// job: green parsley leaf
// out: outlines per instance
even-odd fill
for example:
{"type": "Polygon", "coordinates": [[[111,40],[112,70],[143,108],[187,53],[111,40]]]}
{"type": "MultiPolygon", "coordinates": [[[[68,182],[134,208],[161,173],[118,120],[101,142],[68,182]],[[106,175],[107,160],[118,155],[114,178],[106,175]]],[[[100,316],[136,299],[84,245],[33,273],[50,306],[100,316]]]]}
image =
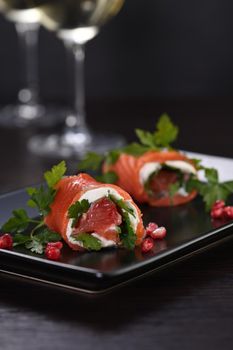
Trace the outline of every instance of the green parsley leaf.
{"type": "Polygon", "coordinates": [[[40,254],[42,254],[47,243],[50,242],[56,242],[61,240],[61,236],[57,233],[50,230],[46,227],[44,226],[39,232],[39,233],[33,236],[32,236],[28,234],[23,234],[19,233],[15,234],[13,238],[14,242],[13,245],[16,246],[22,245],[33,252],[40,254]]]}
{"type": "Polygon", "coordinates": [[[85,156],[83,160],[79,162],[78,166],[78,170],[85,170],[89,169],[95,171],[99,170],[104,159],[104,156],[96,153],[94,152],[88,152],[85,156]]]}
{"type": "Polygon", "coordinates": [[[37,205],[34,200],[30,199],[27,201],[27,203],[28,207],[35,208],[37,207],[37,205]]]}
{"type": "Polygon", "coordinates": [[[216,169],[212,168],[205,168],[205,174],[206,178],[208,181],[208,182],[213,184],[218,183],[219,178],[218,173],[218,171],[216,169]]]}
{"type": "Polygon", "coordinates": [[[25,247],[33,252],[37,254],[43,254],[44,250],[43,244],[40,242],[34,239],[30,241],[25,244],[25,247]]]}
{"type": "Polygon", "coordinates": [[[122,149],[122,152],[130,155],[137,156],[135,157],[140,156],[145,153],[145,152],[149,150],[149,148],[148,146],[144,146],[140,144],[135,142],[136,143],[132,143],[126,146],[122,149]]]}
{"type": "Polygon", "coordinates": [[[169,187],[169,196],[172,204],[173,201],[173,198],[176,193],[177,193],[181,186],[180,182],[174,182],[176,183],[172,183],[169,187]]]}
{"type": "Polygon", "coordinates": [[[14,241],[13,245],[14,247],[20,245],[26,245],[24,244],[30,241],[31,241],[31,237],[28,235],[18,233],[14,235],[13,240],[14,241]]]}
{"type": "Polygon", "coordinates": [[[46,216],[50,211],[50,206],[52,203],[54,199],[56,194],[56,189],[55,191],[54,187],[59,180],[63,177],[66,171],[66,165],[64,161],[62,161],[57,165],[53,166],[51,170],[46,172],[45,171],[44,177],[47,183],[48,187],[48,188],[43,187],[45,186],[41,186],[38,188],[29,188],[28,187],[27,192],[30,197],[30,198],[27,203],[29,207],[35,208],[36,207],[38,208],[40,215],[46,216]]]}
{"type": "Polygon", "coordinates": [[[164,147],[169,147],[171,143],[173,143],[176,139],[178,135],[178,127],[173,124],[169,116],[165,113],[160,116],[157,126],[156,124],[157,130],[154,135],[154,141],[157,146],[164,147]]]}
{"type": "Polygon", "coordinates": [[[110,200],[112,200],[121,210],[123,221],[121,228],[120,237],[123,247],[130,250],[134,249],[136,240],[137,238],[135,233],[131,225],[130,219],[129,215],[135,216],[133,209],[131,208],[121,199],[120,200],[111,195],[109,195],[110,200]]]}
{"type": "Polygon", "coordinates": [[[156,150],[157,146],[154,141],[154,134],[144,130],[140,129],[136,129],[135,132],[139,139],[142,144],[143,145],[156,150]]]}
{"type": "Polygon", "coordinates": [[[86,233],[80,233],[77,235],[72,235],[73,238],[78,241],[82,242],[84,248],[88,250],[90,250],[99,251],[102,247],[101,241],[95,237],[90,234],[86,233]]]}
{"type": "Polygon", "coordinates": [[[23,209],[17,209],[12,212],[13,216],[2,226],[2,231],[9,232],[21,232],[25,230],[28,226],[30,222],[30,218],[28,216],[27,212],[23,209]]]}
{"type": "Polygon", "coordinates": [[[99,176],[96,176],[96,180],[100,181],[100,182],[112,184],[116,183],[118,179],[118,177],[115,172],[111,171],[110,171],[108,172],[107,172],[99,176]]]}
{"type": "Polygon", "coordinates": [[[165,147],[170,147],[170,144],[175,141],[178,135],[178,127],[173,124],[170,118],[167,114],[164,114],[160,116],[158,123],[157,123],[155,132],[153,133],[140,129],[135,130],[138,137],[143,146],[153,150],[158,150],[165,147]]]}
{"type": "Polygon", "coordinates": [[[46,227],[44,227],[39,233],[33,236],[33,239],[39,242],[44,245],[48,243],[49,242],[56,242],[61,240],[61,235],[56,232],[52,231],[46,227]]]}
{"type": "Polygon", "coordinates": [[[109,152],[108,153],[105,159],[107,165],[112,165],[112,164],[116,163],[116,162],[118,159],[121,153],[122,153],[121,150],[117,149],[115,150],[113,150],[109,152]]]}
{"type": "Polygon", "coordinates": [[[201,164],[202,160],[200,159],[192,158],[189,160],[191,160],[197,170],[199,170],[203,169],[203,166],[201,164]]]}
{"type": "Polygon", "coordinates": [[[227,198],[229,194],[229,192],[220,184],[213,184],[215,185],[210,184],[206,184],[206,186],[203,186],[200,192],[200,193],[203,197],[206,207],[206,210],[210,210],[212,206],[215,202],[216,200],[220,200],[221,199],[225,201],[227,198]]]}
{"type": "Polygon", "coordinates": [[[90,207],[90,204],[88,200],[84,199],[83,200],[75,202],[74,204],[69,207],[68,212],[68,217],[71,219],[73,219],[72,227],[76,227],[75,226],[78,220],[83,214],[87,212],[90,207]]]}
{"type": "Polygon", "coordinates": [[[116,199],[113,195],[109,195],[109,199],[113,201],[111,202],[114,202],[118,207],[131,215],[135,217],[134,210],[128,206],[126,202],[122,199],[116,199]]]}
{"type": "Polygon", "coordinates": [[[157,170],[151,173],[148,178],[145,182],[144,184],[144,188],[147,193],[149,196],[153,196],[154,194],[153,190],[151,188],[151,182],[155,175],[159,173],[160,169],[157,169],[157,170]]]}
{"type": "Polygon", "coordinates": [[[121,228],[120,239],[124,248],[131,250],[134,249],[137,237],[131,225],[129,214],[126,212],[122,212],[123,219],[123,223],[121,228]]]}
{"type": "Polygon", "coordinates": [[[28,195],[29,193],[30,198],[27,204],[31,207],[37,207],[39,211],[40,214],[44,216],[48,214],[50,211],[50,206],[52,203],[56,194],[56,190],[52,188],[45,188],[42,186],[38,187],[40,188],[28,188],[27,191],[28,195]]]}
{"type": "Polygon", "coordinates": [[[202,182],[199,180],[195,178],[190,178],[186,184],[186,188],[189,192],[194,189],[203,197],[203,200],[205,204],[206,210],[209,211],[217,199],[218,200],[222,200],[226,201],[229,196],[229,195],[233,193],[233,181],[223,182],[224,183],[219,183],[218,179],[219,179],[218,173],[216,169],[205,168],[205,174],[208,181],[209,182],[202,182]]]}
{"type": "Polygon", "coordinates": [[[51,170],[45,172],[44,177],[46,181],[49,188],[54,188],[54,187],[58,182],[63,177],[67,170],[65,161],[61,161],[58,165],[53,166],[51,170]]]}
{"type": "Polygon", "coordinates": [[[196,178],[195,179],[192,175],[189,180],[186,182],[185,187],[185,188],[187,192],[192,192],[190,191],[195,190],[200,193],[201,192],[203,187],[206,185],[204,182],[202,182],[196,178]]]}
{"type": "Polygon", "coordinates": [[[226,181],[228,182],[223,182],[221,185],[231,193],[233,193],[233,181],[226,181]]]}

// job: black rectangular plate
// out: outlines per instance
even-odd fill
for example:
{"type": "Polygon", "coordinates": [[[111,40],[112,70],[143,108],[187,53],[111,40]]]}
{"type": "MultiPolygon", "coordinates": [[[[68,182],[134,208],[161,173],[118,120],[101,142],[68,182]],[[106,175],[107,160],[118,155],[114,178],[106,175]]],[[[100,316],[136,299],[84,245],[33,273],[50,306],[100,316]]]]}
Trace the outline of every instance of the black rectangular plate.
{"type": "MultiPolygon", "coordinates": [[[[67,288],[78,291],[96,294],[107,291],[120,285],[151,273],[196,253],[209,248],[233,237],[233,222],[226,224],[211,222],[209,214],[205,212],[201,198],[197,198],[189,204],[171,208],[151,208],[147,206],[142,207],[144,223],[152,221],[167,228],[167,234],[166,239],[156,242],[153,252],[142,254],[140,248],[130,251],[111,248],[98,252],[77,253],[64,246],[61,261],[57,262],[50,261],[40,256],[19,248],[12,251],[0,250],[0,272],[22,277],[48,284],[67,288]]],[[[16,192],[0,196],[0,225],[6,221],[14,208],[25,207],[27,196],[24,189],[16,192]]],[[[35,217],[36,213],[29,208],[29,214],[35,217]]]]}

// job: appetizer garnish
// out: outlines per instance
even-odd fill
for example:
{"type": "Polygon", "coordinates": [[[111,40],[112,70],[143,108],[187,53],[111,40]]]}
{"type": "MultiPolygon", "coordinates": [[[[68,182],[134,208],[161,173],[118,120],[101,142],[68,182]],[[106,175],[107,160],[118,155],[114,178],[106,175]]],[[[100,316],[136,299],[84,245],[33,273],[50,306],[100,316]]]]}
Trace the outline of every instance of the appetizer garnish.
{"type": "Polygon", "coordinates": [[[154,242],[152,238],[148,237],[149,238],[146,238],[143,240],[141,249],[142,253],[147,253],[151,251],[154,247],[154,242]]]}
{"type": "Polygon", "coordinates": [[[153,250],[155,243],[156,240],[163,240],[165,237],[167,233],[167,231],[165,227],[159,227],[156,223],[152,222],[150,222],[147,226],[145,230],[145,237],[143,241],[142,240],[141,249],[142,253],[147,253],[153,250]]]}
{"type": "Polygon", "coordinates": [[[210,210],[213,204],[217,200],[227,200],[228,196],[233,192],[233,181],[221,183],[219,181],[217,169],[205,168],[200,164],[200,160],[190,159],[183,153],[172,148],[171,145],[176,139],[178,135],[178,127],[174,125],[167,114],[163,114],[157,123],[155,132],[151,133],[140,129],[136,129],[136,134],[139,139],[139,143],[133,143],[123,148],[111,151],[104,155],[100,155],[92,152],[88,153],[84,159],[78,165],[79,170],[90,170],[102,172],[101,180],[114,183],[126,190],[136,200],[140,203],[147,203],[153,206],[168,206],[186,203],[194,199],[198,192],[203,198],[207,210],[210,210]],[[198,178],[198,172],[201,170],[205,172],[206,182],[201,182],[198,178]]]}
{"type": "Polygon", "coordinates": [[[12,236],[8,233],[6,233],[1,236],[0,237],[0,249],[12,249],[13,247],[13,240],[12,236]]]}
{"type": "Polygon", "coordinates": [[[22,246],[34,253],[43,254],[49,242],[56,242],[61,240],[61,236],[60,234],[49,229],[44,222],[45,217],[51,211],[50,207],[57,193],[55,186],[61,179],[64,175],[66,171],[66,166],[64,160],[62,162],[55,166],[49,171],[45,172],[44,176],[46,184],[36,188],[29,187],[27,190],[29,197],[27,204],[30,207],[38,209],[38,218],[33,218],[29,217],[26,210],[22,208],[13,211],[12,216],[1,228],[1,232],[9,232],[14,234],[13,239],[13,246],[22,246]]]}
{"type": "Polygon", "coordinates": [[[212,219],[230,220],[233,219],[233,206],[226,206],[224,201],[222,200],[217,200],[212,207],[211,211],[211,215],[212,219]]]}
{"type": "Polygon", "coordinates": [[[147,227],[146,228],[146,235],[151,237],[151,238],[155,240],[158,239],[163,239],[166,235],[166,228],[162,226],[163,227],[157,227],[159,226],[155,223],[149,223],[147,227]]]}
{"type": "Polygon", "coordinates": [[[90,176],[86,174],[81,174],[73,176],[65,176],[66,170],[66,166],[64,160],[43,175],[47,183],[37,188],[27,188],[29,199],[27,203],[29,207],[37,208],[39,213],[39,217],[35,219],[29,217],[25,209],[18,209],[13,211],[13,216],[2,226],[1,232],[11,232],[0,236],[0,248],[7,249],[20,245],[38,254],[44,254],[48,259],[57,260],[60,258],[62,246],[61,238],[74,250],[86,250],[97,251],[105,247],[113,246],[115,247],[119,246],[129,249],[133,249],[136,245],[140,245],[145,235],[145,231],[141,216],[141,212],[132,199],[129,194],[117,186],[98,182],[90,176]]]}
{"type": "Polygon", "coordinates": [[[45,251],[45,256],[50,260],[59,260],[61,255],[61,250],[63,246],[62,242],[58,242],[60,241],[56,242],[51,242],[47,243],[47,245],[45,251]]]}

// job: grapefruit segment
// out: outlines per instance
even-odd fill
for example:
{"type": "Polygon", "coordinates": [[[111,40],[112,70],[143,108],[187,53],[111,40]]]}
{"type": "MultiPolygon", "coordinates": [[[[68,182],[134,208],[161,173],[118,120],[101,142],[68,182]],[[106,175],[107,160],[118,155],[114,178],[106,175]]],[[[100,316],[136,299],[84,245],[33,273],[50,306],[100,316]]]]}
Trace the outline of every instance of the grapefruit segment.
{"type": "Polygon", "coordinates": [[[149,182],[150,190],[154,193],[151,195],[155,198],[159,198],[167,196],[169,196],[169,189],[170,185],[175,183],[178,179],[177,173],[175,171],[171,171],[163,169],[161,170],[160,170],[158,174],[154,175],[150,181],[149,182]]]}
{"type": "Polygon", "coordinates": [[[89,209],[80,219],[77,224],[75,228],[74,235],[81,232],[92,233],[96,233],[101,236],[107,239],[112,240],[115,242],[119,242],[119,232],[117,226],[121,225],[122,221],[122,216],[118,213],[116,205],[109,199],[104,197],[92,203],[89,209]]]}

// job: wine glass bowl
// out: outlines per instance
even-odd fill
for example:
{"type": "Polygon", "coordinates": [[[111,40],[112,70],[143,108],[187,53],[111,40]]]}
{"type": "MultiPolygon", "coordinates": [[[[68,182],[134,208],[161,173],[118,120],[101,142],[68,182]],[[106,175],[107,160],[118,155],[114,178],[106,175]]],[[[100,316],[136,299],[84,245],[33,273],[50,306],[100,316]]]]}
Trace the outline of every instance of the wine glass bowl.
{"type": "Polygon", "coordinates": [[[40,12],[31,3],[26,0],[0,0],[0,12],[9,20],[14,22],[18,38],[20,55],[20,70],[22,83],[22,87],[18,93],[18,100],[16,104],[6,106],[0,110],[0,125],[7,127],[17,126],[18,127],[23,127],[28,125],[37,126],[51,126],[63,119],[64,121],[64,111],[56,109],[58,107],[48,106],[43,106],[40,102],[39,95],[38,72],[38,34],[40,23],[40,12]]]}
{"type": "MultiPolygon", "coordinates": [[[[57,31],[60,38],[64,40],[69,40],[78,44],[83,44],[96,36],[99,32],[99,28],[119,11],[123,4],[123,0],[77,0],[65,1],[59,0],[55,2],[42,1],[43,4],[38,8],[41,9],[41,21],[48,29],[57,31]]],[[[34,2],[40,4],[40,0],[34,2]]]]}
{"type": "Polygon", "coordinates": [[[86,123],[85,106],[84,68],[85,52],[85,43],[97,35],[101,27],[109,20],[118,13],[123,4],[124,0],[59,0],[55,1],[51,0],[28,0],[40,13],[41,23],[48,29],[54,31],[57,35],[65,44],[73,54],[75,61],[75,97],[74,106],[72,112],[67,116],[64,129],[60,134],[55,134],[47,136],[39,135],[30,140],[29,147],[33,152],[41,155],[52,156],[82,157],[87,151],[92,150],[102,152],[115,147],[121,147],[124,142],[123,137],[116,135],[99,135],[90,130],[86,123]]]}
{"type": "Polygon", "coordinates": [[[31,7],[27,0],[0,0],[0,11],[4,13],[6,18],[16,23],[18,22],[21,23],[39,23],[40,19],[40,14],[38,10],[31,5],[31,7]]]}

